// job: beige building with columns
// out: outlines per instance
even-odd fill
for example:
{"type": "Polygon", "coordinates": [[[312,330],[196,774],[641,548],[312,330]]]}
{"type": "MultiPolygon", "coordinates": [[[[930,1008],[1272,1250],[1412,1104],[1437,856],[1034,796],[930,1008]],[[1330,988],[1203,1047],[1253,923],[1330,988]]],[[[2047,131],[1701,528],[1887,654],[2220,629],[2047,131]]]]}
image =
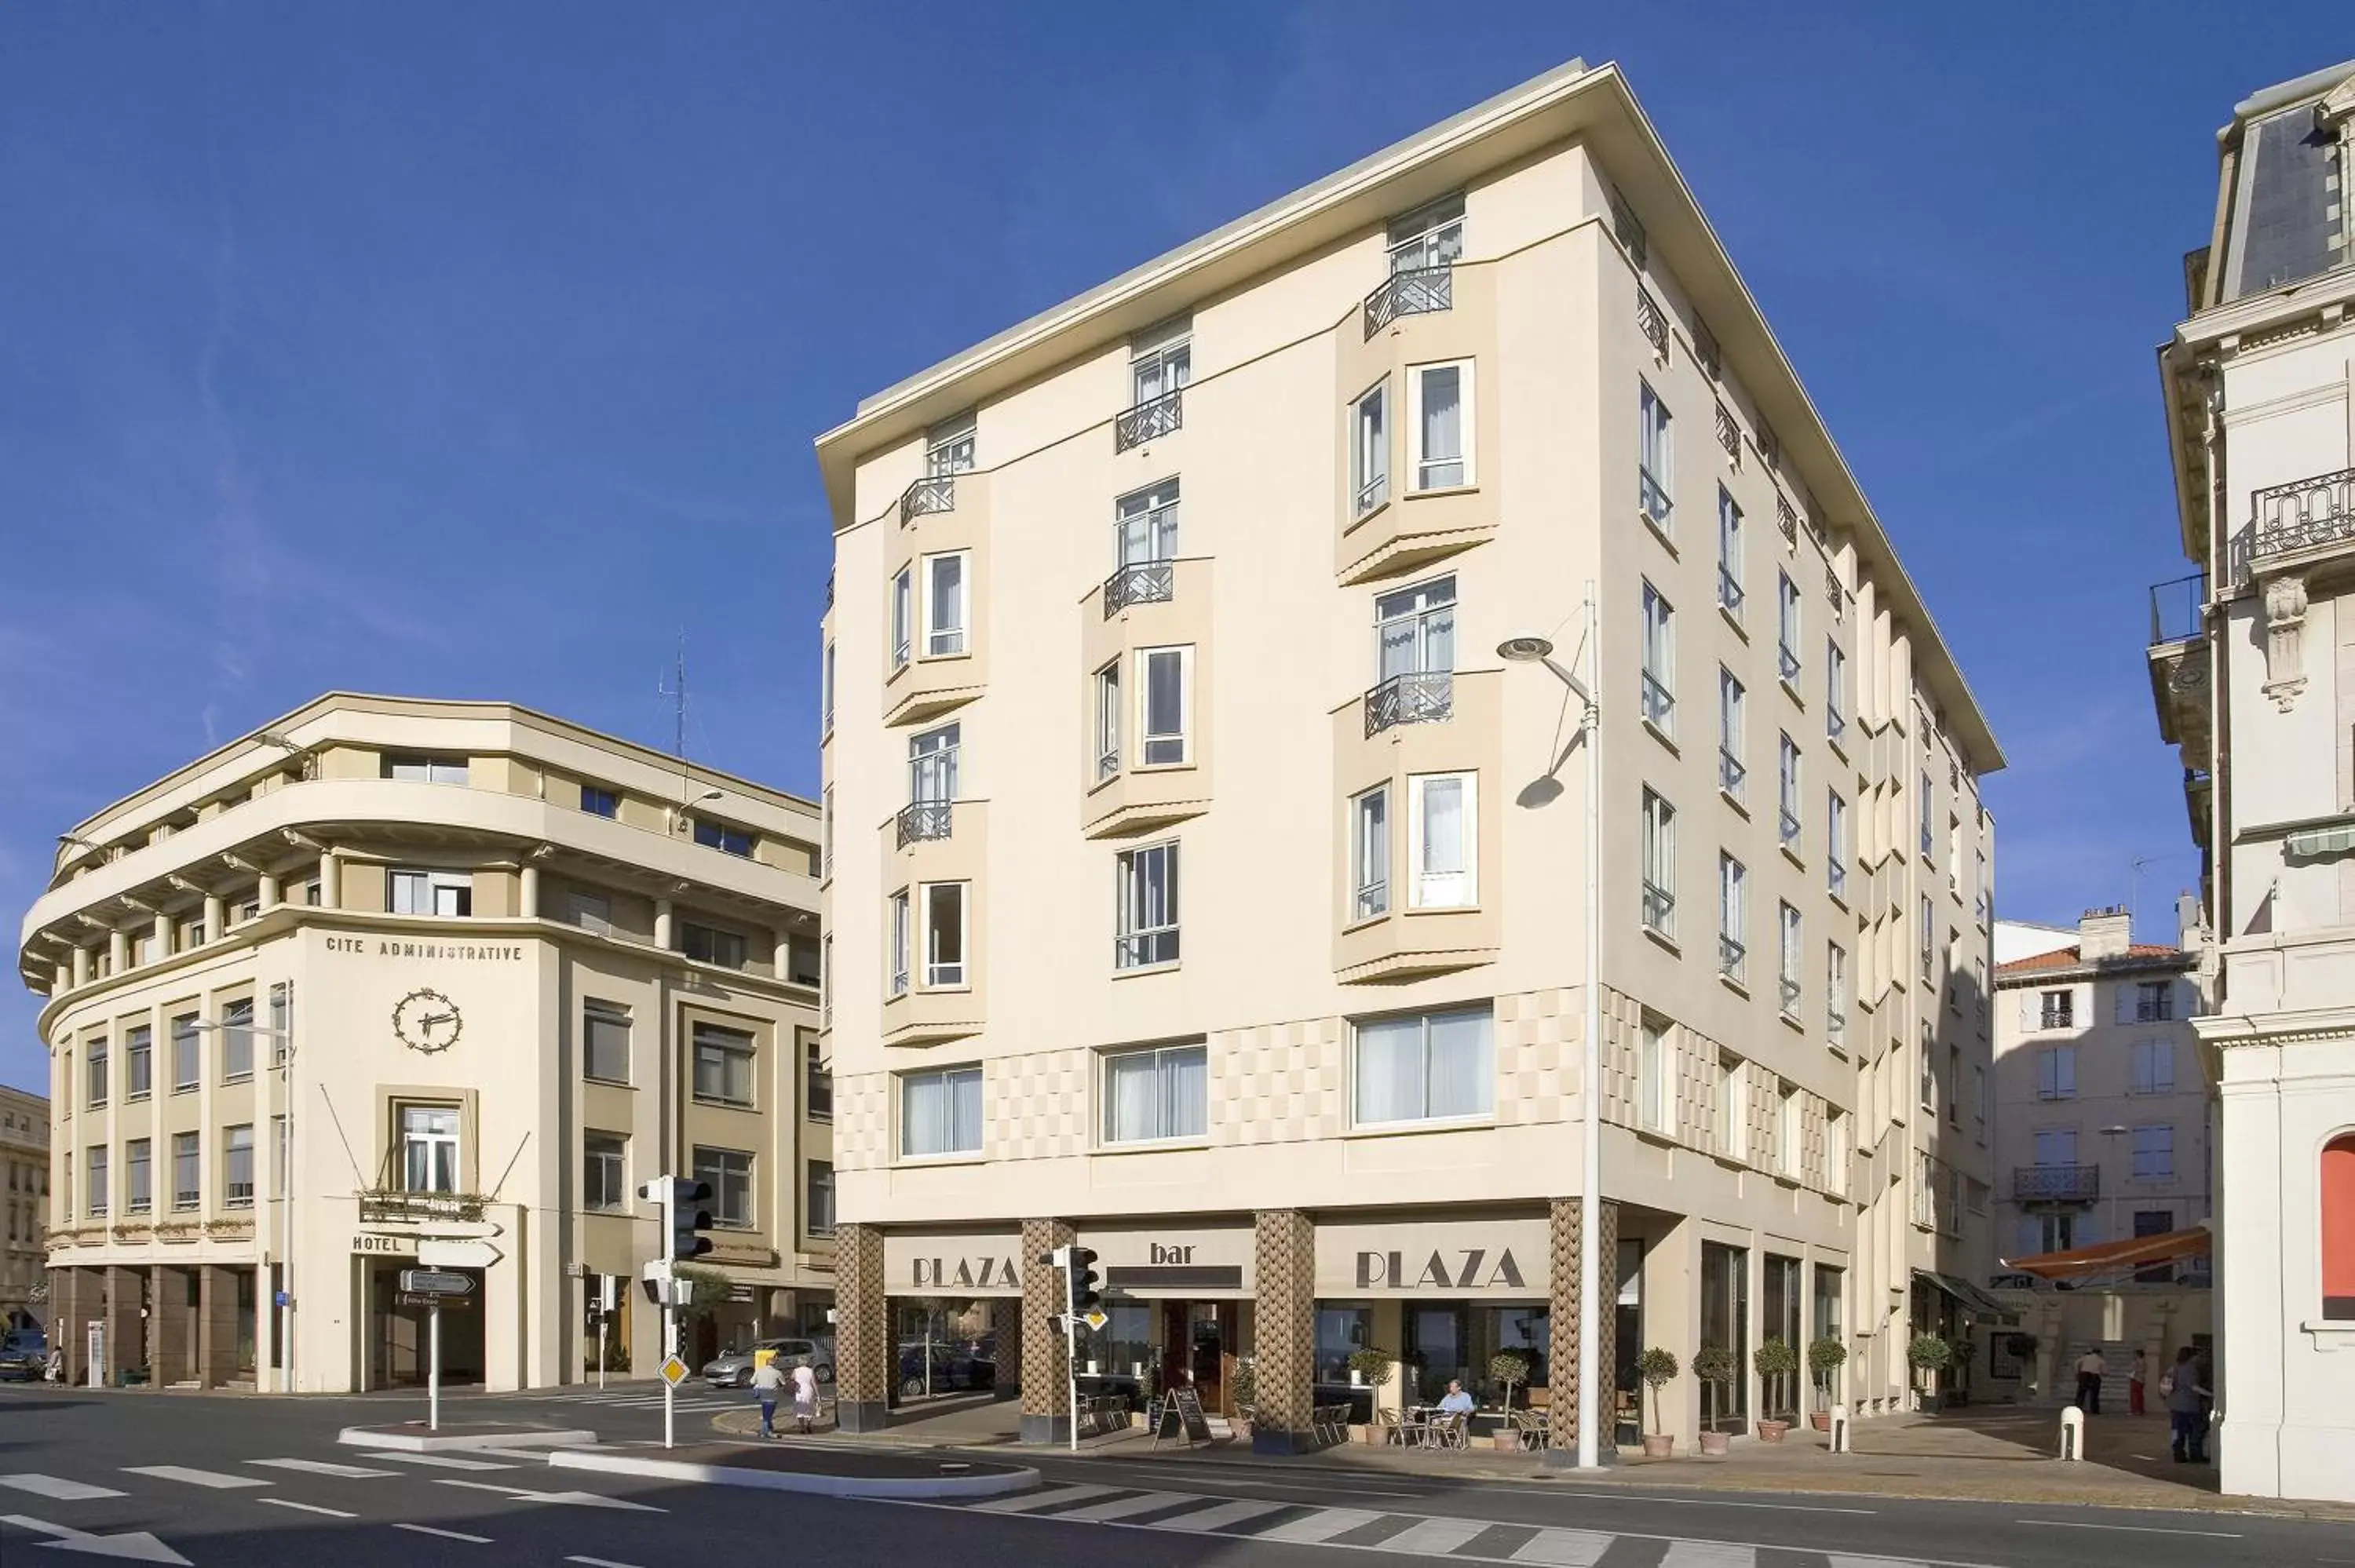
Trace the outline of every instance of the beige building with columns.
{"type": "Polygon", "coordinates": [[[14,1329],[40,1327],[48,1322],[46,1265],[47,1202],[49,1158],[49,1102],[43,1097],[9,1087],[0,1087],[0,1163],[6,1164],[6,1224],[5,1251],[0,1251],[0,1326],[14,1329]]]}
{"type": "Polygon", "coordinates": [[[663,1230],[634,1188],[664,1171],[701,1173],[717,1190],[714,1263],[730,1283],[705,1340],[822,1324],[831,1302],[831,1090],[817,1033],[816,815],[809,802],[514,705],[331,694],[173,772],[62,834],[50,887],[24,919],[19,962],[52,1057],[50,1315],[76,1380],[139,1368],[159,1382],[332,1393],[414,1383],[424,1376],[425,1314],[396,1288],[429,1239],[489,1242],[472,1298],[444,1312],[443,1375],[503,1389],[576,1383],[592,1373],[608,1328],[589,1316],[612,1279],[622,1301],[603,1355],[645,1374],[660,1359],[658,1322],[635,1284],[663,1230]]]}
{"type": "Polygon", "coordinates": [[[1988,1149],[1961,1095],[1986,1060],[1991,830],[1976,782],[2001,756],[1912,583],[1619,70],[1569,65],[1417,135],[877,394],[818,442],[837,550],[825,635],[829,1039],[840,1077],[839,1364],[845,1425],[868,1426],[908,1387],[906,1344],[943,1334],[988,1345],[1035,1440],[1069,1419],[1045,1250],[1071,1237],[1102,1255],[1110,1320],[1081,1340],[1082,1395],[1135,1402],[1178,1384],[1228,1411],[1244,1362],[1263,1446],[1305,1445],[1320,1405],[1367,1423],[1462,1378],[1494,1403],[1493,1356],[1519,1350],[1561,1433],[1573,1408],[1582,1095],[1600,1108],[1605,1441],[1637,1434],[1633,1361],[1646,1345],[1732,1350],[1737,1374],[1708,1397],[1689,1375],[1665,1390],[1666,1426],[1685,1441],[1800,1408],[1752,1363],[1764,1340],[1835,1338],[1852,1351],[1835,1393],[1870,1411],[1906,1401],[1908,1335],[1955,1326],[1987,1255],[1988,1149]],[[1561,664],[1598,672],[1600,796],[1572,738],[1581,709],[1551,672],[1496,652],[1525,633],[1551,638],[1561,664]],[[1585,966],[1588,810],[1600,812],[1600,973],[1585,966]],[[1580,1075],[1587,986],[1601,987],[1600,1080],[1580,1075]],[[1403,1358],[1380,1387],[1359,1386],[1348,1360],[1360,1347],[1403,1358]],[[1599,584],[1600,642],[1580,652],[1582,585],[1599,584]]]}

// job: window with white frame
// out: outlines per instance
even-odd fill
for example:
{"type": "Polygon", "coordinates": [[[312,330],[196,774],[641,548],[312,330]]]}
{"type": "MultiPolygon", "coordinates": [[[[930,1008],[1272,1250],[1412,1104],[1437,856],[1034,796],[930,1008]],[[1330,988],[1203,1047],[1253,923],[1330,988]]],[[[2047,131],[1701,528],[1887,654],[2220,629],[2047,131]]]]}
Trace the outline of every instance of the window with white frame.
{"type": "Polygon", "coordinates": [[[1837,944],[1828,946],[1827,981],[1827,1036],[1833,1045],[1846,1047],[1845,1027],[1849,998],[1848,953],[1837,944]]]}
{"type": "Polygon", "coordinates": [[[1849,1119],[1845,1112],[1835,1108],[1828,1110],[1826,1120],[1826,1185],[1828,1190],[1837,1192],[1846,1191],[1849,1185],[1849,1119]]]}
{"type": "Polygon", "coordinates": [[[1801,1011],[1803,995],[1803,931],[1801,912],[1787,902],[1779,904],[1780,959],[1778,976],[1779,1004],[1784,1013],[1796,1017],[1801,1011]]]}
{"type": "Polygon", "coordinates": [[[1917,925],[1919,935],[1922,978],[1925,983],[1934,982],[1935,972],[1934,919],[1931,897],[1925,894],[1920,897],[1917,925]]]}
{"type": "Polygon", "coordinates": [[[1926,863],[1934,853],[1934,837],[1933,818],[1934,807],[1933,782],[1929,772],[1921,773],[1917,798],[1919,812],[1919,853],[1926,863]]]}
{"type": "Polygon", "coordinates": [[[754,1156],[751,1151],[695,1145],[691,1152],[692,1179],[709,1184],[712,1194],[710,1213],[717,1226],[733,1229],[750,1229],[755,1224],[752,1171],[754,1156]]]}
{"type": "Polygon", "coordinates": [[[86,1213],[91,1217],[101,1217],[109,1214],[111,1203],[109,1187],[111,1150],[106,1145],[92,1145],[87,1151],[85,1163],[86,1176],[86,1213]]]}
{"type": "Polygon", "coordinates": [[[1350,916],[1353,921],[1369,919],[1387,913],[1390,907],[1390,877],[1391,841],[1388,817],[1389,788],[1385,783],[1353,797],[1350,805],[1352,844],[1352,875],[1353,890],[1350,916]]]}
{"type": "Polygon", "coordinates": [[[1740,680],[1721,665],[1720,679],[1721,714],[1720,782],[1721,790],[1738,803],[1746,798],[1745,691],[1740,680]]]}
{"type": "Polygon", "coordinates": [[[900,1156],[911,1159],[980,1152],[983,1141],[983,1071],[976,1065],[905,1074],[900,1079],[900,1156]]]}
{"type": "Polygon", "coordinates": [[[1726,1053],[1721,1055],[1717,1078],[1715,1141],[1717,1154],[1731,1160],[1744,1160],[1748,1158],[1747,1100],[1747,1077],[1742,1059],[1726,1053]]]}
{"type": "Polygon", "coordinates": [[[1142,334],[1131,346],[1133,404],[1139,407],[1183,389],[1190,381],[1190,317],[1181,317],[1142,334]]]}
{"type": "Polygon", "coordinates": [[[1847,656],[1835,639],[1826,638],[1826,727],[1828,738],[1837,745],[1843,739],[1847,725],[1845,715],[1847,656]]]}
{"type": "Polygon", "coordinates": [[[1642,513],[1655,526],[1664,531],[1669,529],[1672,513],[1671,417],[1666,406],[1647,382],[1639,382],[1639,503],[1642,513]]]}
{"type": "Polygon", "coordinates": [[[623,1004],[590,998],[582,1005],[582,1075],[603,1082],[626,1083],[631,1081],[631,1013],[623,1004]]]}
{"type": "Polygon", "coordinates": [[[587,1130],[583,1135],[582,1208],[596,1212],[622,1211],[629,1207],[630,1198],[626,1178],[626,1138],[620,1134],[587,1130]]]}
{"type": "Polygon", "coordinates": [[[1739,620],[1743,603],[1743,513],[1723,485],[1719,486],[1719,546],[1718,603],[1728,614],[1739,620]]]}
{"type": "MultiPolygon", "coordinates": [[[[196,1131],[173,1135],[173,1206],[176,1212],[192,1211],[201,1207],[201,1138],[196,1131]]],[[[224,1206],[241,1206],[240,1197],[249,1205],[253,1196],[251,1160],[252,1127],[250,1123],[225,1128],[226,1164],[224,1206]],[[241,1192],[238,1152],[241,1146],[244,1152],[241,1192]]]]}
{"type": "Polygon", "coordinates": [[[1844,897],[1847,879],[1848,844],[1848,803],[1835,791],[1828,791],[1828,809],[1826,850],[1827,881],[1828,891],[1836,897],[1844,897]]]}
{"type": "Polygon", "coordinates": [[[937,424],[927,433],[926,472],[929,478],[971,471],[975,466],[976,453],[975,439],[976,418],[971,410],[937,424]]]}
{"type": "Polygon", "coordinates": [[[890,895],[887,913],[890,960],[887,996],[894,998],[906,995],[910,988],[911,960],[912,943],[912,911],[910,890],[901,887],[890,895]]]}
{"type": "Polygon", "coordinates": [[[961,747],[961,724],[952,723],[915,734],[909,742],[910,799],[911,804],[949,804],[958,797],[961,747]]]}
{"type": "Polygon", "coordinates": [[[174,1094],[196,1090],[200,1086],[201,1056],[199,1020],[196,1013],[175,1016],[170,1024],[171,1085],[174,1094]]]}
{"type": "Polygon", "coordinates": [[[2035,1022],[2030,1026],[2043,1029],[2073,1028],[2073,989],[2059,989],[2032,993],[2035,1022]]]}
{"type": "Polygon", "coordinates": [[[894,671],[906,666],[912,658],[915,612],[913,566],[904,566],[895,574],[891,588],[890,610],[891,662],[894,671]]]}
{"type": "Polygon", "coordinates": [[[941,657],[962,655],[967,652],[967,573],[970,554],[963,550],[925,556],[925,656],[941,657]]]}
{"type": "Polygon", "coordinates": [[[125,1091],[127,1100],[135,1101],[150,1098],[153,1087],[153,1050],[152,1029],[145,1024],[130,1028],[125,1033],[125,1091]]]}
{"type": "Polygon", "coordinates": [[[1179,960],[1178,844],[1167,842],[1121,853],[1116,860],[1116,968],[1126,969],[1176,963],[1179,960]]]}
{"type": "Polygon", "coordinates": [[[101,1035],[89,1041],[85,1054],[85,1070],[87,1080],[86,1108],[96,1109],[105,1106],[110,1098],[109,1054],[109,1040],[101,1035]]]}
{"type": "Polygon", "coordinates": [[[384,758],[383,778],[397,780],[466,785],[469,779],[467,759],[458,758],[393,755],[384,758]]]}
{"type": "Polygon", "coordinates": [[[394,869],[389,873],[390,909],[394,914],[456,917],[471,916],[472,875],[468,872],[413,869],[394,869]]]}
{"type": "Polygon", "coordinates": [[[1671,1026],[1665,1021],[1646,1013],[1639,1027],[1639,1124],[1647,1129],[1659,1130],[1668,1126],[1668,1086],[1672,1080],[1674,1059],[1668,1031],[1671,1026]]]}
{"type": "Polygon", "coordinates": [[[2076,1095],[2075,1048],[2073,1044],[2041,1048],[2038,1056],[2038,1095],[2041,1099],[2072,1098],[2076,1095]]]}
{"type": "Polygon", "coordinates": [[[128,1139],[125,1144],[126,1212],[133,1214],[148,1213],[153,1210],[153,1139],[142,1138],[128,1139]]]}
{"type": "Polygon", "coordinates": [[[1180,479],[1174,475],[1153,485],[1121,497],[1115,503],[1116,565],[1124,567],[1175,561],[1178,556],[1180,479]]]}
{"type": "Polygon", "coordinates": [[[2170,1040],[2137,1041],[2132,1047],[2133,1092],[2139,1095],[2166,1094],[2175,1092],[2174,1044],[2170,1040]]]}
{"type": "Polygon", "coordinates": [[[967,985],[968,899],[969,884],[962,882],[922,885],[924,916],[924,961],[923,984],[928,988],[954,989],[967,985]]]}
{"type": "Polygon", "coordinates": [[[698,1101],[750,1108],[753,1103],[756,1050],[752,1033],[698,1020],[692,1024],[693,1094],[698,1101]]]}
{"type": "Polygon", "coordinates": [[[402,1170],[407,1192],[454,1193],[458,1189],[459,1112],[453,1106],[405,1105],[400,1107],[400,1129],[403,1152],[402,1170]]]}
{"type": "Polygon", "coordinates": [[[1099,781],[1109,780],[1120,771],[1123,722],[1120,661],[1116,659],[1097,671],[1094,680],[1095,700],[1094,726],[1095,729],[1096,775],[1099,781]]]}
{"type": "Polygon", "coordinates": [[[1643,790],[1640,837],[1642,874],[1641,917],[1645,927],[1661,936],[1673,938],[1675,927],[1675,808],[1647,787],[1643,790]]]}
{"type": "Polygon", "coordinates": [[[2171,1021],[2175,1015],[2175,983],[2170,980],[2121,984],[2117,991],[2116,1020],[2120,1023],[2171,1021]]]}
{"type": "Polygon", "coordinates": [[[1351,408],[1352,479],[1356,513],[1361,516],[1381,506],[1389,499],[1390,459],[1387,410],[1388,382],[1378,383],[1356,399],[1351,408]]]}
{"type": "Polygon", "coordinates": [[[1779,841],[1783,847],[1796,852],[1802,843],[1803,827],[1800,812],[1801,775],[1801,755],[1796,745],[1786,732],[1779,736],[1778,758],[1778,799],[1779,841]]]}
{"type": "Polygon", "coordinates": [[[1394,273],[1450,266],[1462,257],[1464,247],[1465,199],[1460,194],[1436,201],[1392,222],[1387,234],[1391,272],[1394,273]]]}
{"type": "Polygon", "coordinates": [[[2133,1128],[2133,1179],[2138,1181],[2169,1181],[2174,1175],[2174,1128],[2170,1125],[2144,1125],[2133,1128]]]}
{"type": "Polygon", "coordinates": [[[1662,731],[1672,734],[1674,701],[1672,607],[1649,581],[1642,585],[1642,634],[1641,710],[1645,719],[1662,731]]]}
{"type": "MultiPolygon", "coordinates": [[[[834,726],[836,690],[836,644],[830,637],[825,641],[822,653],[822,733],[831,731],[834,726]]],[[[610,811],[602,814],[613,815],[610,811]]]]}
{"type": "Polygon", "coordinates": [[[250,1077],[253,1065],[254,1004],[250,999],[240,999],[224,1004],[219,1022],[222,1045],[222,1082],[238,1082],[250,1077]]]}
{"type": "Polygon", "coordinates": [[[1785,683],[1796,683],[1800,672],[1799,641],[1802,633],[1800,591],[1788,575],[1778,570],[1778,674],[1785,683]]]}
{"type": "Polygon", "coordinates": [[[1206,1045],[1198,1044],[1109,1052],[1102,1055],[1103,1138],[1107,1144],[1200,1139],[1207,1135],[1208,1080],[1206,1045]]]}
{"type": "Polygon", "coordinates": [[[1476,481],[1474,459],[1476,423],[1474,364],[1469,359],[1413,366],[1408,370],[1411,471],[1416,491],[1430,491],[1472,485],[1476,481]]]}
{"type": "Polygon", "coordinates": [[[1478,814],[1476,773],[1421,774],[1410,777],[1409,859],[1414,872],[1410,888],[1412,907],[1427,909],[1465,908],[1477,905],[1478,814]]]}
{"type": "Polygon", "coordinates": [[[1359,1020],[1355,1024],[1355,1120],[1360,1125],[1486,1117],[1494,1112],[1493,1006],[1484,1004],[1476,1007],[1359,1020]]]}
{"type": "Polygon", "coordinates": [[[821,877],[829,880],[833,874],[836,813],[835,807],[835,786],[828,782],[822,789],[821,810],[822,823],[821,877]]]}
{"type": "Polygon", "coordinates": [[[1922,1109],[1934,1113],[1937,1106],[1937,1076],[1929,1022],[1925,1020],[1921,1024],[1918,1054],[1919,1068],[1919,1098],[1922,1109]]]}
{"type": "Polygon", "coordinates": [[[1452,673],[1455,627],[1457,599],[1455,578],[1452,574],[1426,580],[1376,599],[1379,678],[1385,681],[1399,677],[1436,676],[1452,673]]]}
{"type": "Polygon", "coordinates": [[[1192,647],[1142,649],[1135,654],[1139,707],[1139,766],[1144,767],[1178,766],[1189,761],[1188,747],[1192,647]]]}
{"type": "Polygon", "coordinates": [[[1722,976],[1738,983],[1744,981],[1746,970],[1746,870],[1741,862],[1726,853],[1720,852],[1720,969],[1722,976]]]}

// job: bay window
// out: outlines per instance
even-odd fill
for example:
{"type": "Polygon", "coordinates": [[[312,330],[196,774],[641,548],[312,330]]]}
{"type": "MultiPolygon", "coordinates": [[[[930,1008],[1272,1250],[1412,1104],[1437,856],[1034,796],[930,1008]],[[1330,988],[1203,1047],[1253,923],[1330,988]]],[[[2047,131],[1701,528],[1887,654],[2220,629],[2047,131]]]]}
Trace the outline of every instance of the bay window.
{"type": "Polygon", "coordinates": [[[959,551],[925,556],[925,656],[944,657],[964,654],[967,647],[968,552],[959,551]]]}
{"type": "Polygon", "coordinates": [[[892,579],[890,607],[891,664],[894,671],[908,665],[912,654],[914,614],[912,567],[902,566],[892,579]]]}
{"type": "Polygon", "coordinates": [[[1361,516],[1387,503],[1389,481],[1389,444],[1387,413],[1388,383],[1379,383],[1359,397],[1351,408],[1352,482],[1356,514],[1361,516]]]}
{"type": "Polygon", "coordinates": [[[1388,786],[1384,784],[1354,797],[1351,803],[1352,862],[1353,892],[1350,918],[1356,922],[1386,914],[1390,906],[1389,882],[1391,846],[1388,815],[1388,786]]]}
{"type": "Polygon", "coordinates": [[[1192,648],[1156,648],[1139,651],[1136,655],[1139,706],[1139,766],[1147,767],[1182,765],[1188,761],[1192,648]]]}
{"type": "Polygon", "coordinates": [[[1408,374],[1411,469],[1417,492],[1467,486],[1475,482],[1474,452],[1475,413],[1473,362],[1466,360],[1410,367],[1408,374]]]}
{"type": "Polygon", "coordinates": [[[1410,903],[1415,908],[1465,908],[1477,903],[1477,803],[1476,773],[1416,775],[1410,778],[1409,858],[1414,872],[1410,903]]]}
{"type": "Polygon", "coordinates": [[[1095,731],[1096,777],[1099,782],[1112,779],[1121,768],[1122,700],[1119,660],[1115,660],[1100,669],[1095,674],[1095,731]]]}
{"type": "Polygon", "coordinates": [[[890,965],[887,996],[894,998],[904,996],[908,991],[911,969],[911,897],[908,889],[902,888],[891,894],[889,900],[889,944],[890,965]]]}
{"type": "Polygon", "coordinates": [[[924,984],[929,988],[958,988],[967,984],[968,884],[960,882],[923,885],[922,891],[924,912],[924,984]]]}

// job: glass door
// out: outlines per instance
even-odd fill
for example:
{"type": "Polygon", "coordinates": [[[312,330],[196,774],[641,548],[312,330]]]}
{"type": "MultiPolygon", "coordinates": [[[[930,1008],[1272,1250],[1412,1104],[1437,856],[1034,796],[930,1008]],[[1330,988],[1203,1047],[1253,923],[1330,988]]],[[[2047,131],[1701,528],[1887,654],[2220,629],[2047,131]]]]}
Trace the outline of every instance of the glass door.
{"type": "Polygon", "coordinates": [[[1747,1250],[1713,1243],[1702,1244],[1701,1346],[1728,1351],[1732,1368],[1726,1380],[1702,1384],[1704,1429],[1735,1434],[1743,1430],[1748,1421],[1750,1361],[1747,1250]]]}

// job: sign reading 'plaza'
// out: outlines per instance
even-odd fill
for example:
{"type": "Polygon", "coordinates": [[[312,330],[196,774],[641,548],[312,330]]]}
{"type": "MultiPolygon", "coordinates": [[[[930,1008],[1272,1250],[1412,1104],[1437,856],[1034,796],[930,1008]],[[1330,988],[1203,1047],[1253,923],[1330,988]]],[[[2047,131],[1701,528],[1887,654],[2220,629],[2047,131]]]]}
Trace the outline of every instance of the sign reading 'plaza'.
{"type": "Polygon", "coordinates": [[[380,938],[330,935],[325,940],[326,952],[340,954],[476,962],[521,961],[525,948],[519,944],[453,943],[393,941],[380,938]]]}
{"type": "Polygon", "coordinates": [[[1359,1251],[1356,1255],[1355,1285],[1360,1290],[1394,1287],[1413,1289],[1483,1291],[1503,1288],[1525,1290],[1527,1284],[1509,1247],[1492,1253],[1481,1247],[1451,1251],[1433,1250],[1421,1259],[1400,1251],[1380,1252],[1359,1251]]]}
{"type": "Polygon", "coordinates": [[[1455,1223],[1403,1219],[1341,1221],[1316,1226],[1316,1293],[1323,1298],[1457,1298],[1529,1300],[1545,1298],[1552,1280],[1548,1221],[1502,1213],[1455,1223]]]}

